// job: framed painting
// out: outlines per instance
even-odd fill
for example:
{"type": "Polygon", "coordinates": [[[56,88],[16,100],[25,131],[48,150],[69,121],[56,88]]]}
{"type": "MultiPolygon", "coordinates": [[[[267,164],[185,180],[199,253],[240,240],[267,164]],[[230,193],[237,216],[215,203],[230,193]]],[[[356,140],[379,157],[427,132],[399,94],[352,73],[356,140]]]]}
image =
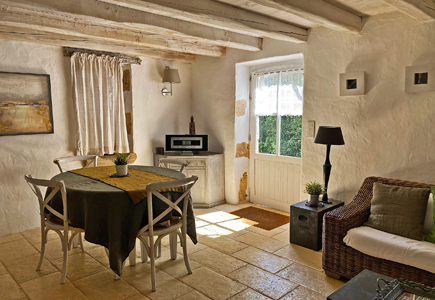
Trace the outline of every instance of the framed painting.
{"type": "Polygon", "coordinates": [[[54,133],[52,110],[51,93],[50,76],[45,74],[34,74],[20,73],[0,72],[0,135],[45,134],[54,133]]]}

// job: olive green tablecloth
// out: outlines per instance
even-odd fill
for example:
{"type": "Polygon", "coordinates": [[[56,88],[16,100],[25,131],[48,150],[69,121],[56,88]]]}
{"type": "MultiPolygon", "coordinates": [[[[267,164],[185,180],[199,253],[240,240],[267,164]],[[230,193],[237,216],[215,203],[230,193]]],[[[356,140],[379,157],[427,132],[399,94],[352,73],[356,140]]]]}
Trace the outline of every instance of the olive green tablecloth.
{"type": "MultiPolygon", "coordinates": [[[[122,272],[122,264],[134,247],[137,232],[148,223],[147,208],[147,201],[142,201],[136,204],[133,203],[125,191],[97,180],[69,172],[56,175],[51,179],[65,182],[67,192],[68,212],[71,225],[85,230],[85,239],[90,242],[104,246],[109,250],[109,261],[111,269],[119,276],[122,272]]],[[[171,169],[143,166],[128,166],[134,169],[149,172],[176,179],[186,178],[183,173],[171,169]]],[[[195,222],[191,199],[189,199],[187,223],[187,233],[193,242],[197,244],[195,222]]],[[[160,200],[156,199],[153,203],[154,216],[164,211],[168,206],[160,200]]],[[[63,209],[60,195],[52,200],[51,206],[59,211],[63,209]]],[[[182,194],[178,192],[163,192],[170,198],[176,199],[182,194]]]]}

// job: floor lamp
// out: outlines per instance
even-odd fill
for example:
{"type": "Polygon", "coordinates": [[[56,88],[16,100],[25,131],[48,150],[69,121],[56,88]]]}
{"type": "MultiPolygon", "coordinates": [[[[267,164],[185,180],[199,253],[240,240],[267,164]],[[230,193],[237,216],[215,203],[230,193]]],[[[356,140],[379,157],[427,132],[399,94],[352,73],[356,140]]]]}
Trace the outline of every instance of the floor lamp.
{"type": "Polygon", "coordinates": [[[324,193],[322,199],[322,203],[329,204],[327,192],[329,179],[331,170],[331,165],[329,160],[330,150],[331,145],[344,145],[344,141],[341,129],[340,127],[324,126],[319,126],[317,134],[315,138],[314,143],[327,145],[326,158],[325,162],[323,166],[324,180],[324,193]]]}

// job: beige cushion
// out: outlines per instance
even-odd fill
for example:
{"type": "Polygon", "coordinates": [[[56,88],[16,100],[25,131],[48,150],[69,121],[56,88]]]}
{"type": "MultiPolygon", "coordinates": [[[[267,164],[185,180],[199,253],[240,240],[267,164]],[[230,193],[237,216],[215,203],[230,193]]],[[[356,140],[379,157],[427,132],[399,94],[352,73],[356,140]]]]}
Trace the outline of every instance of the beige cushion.
{"type": "Polygon", "coordinates": [[[427,207],[427,203],[430,192],[429,188],[415,188],[395,186],[386,185],[379,183],[374,183],[373,190],[373,197],[371,202],[370,215],[368,220],[364,225],[383,231],[417,240],[421,240],[423,235],[422,229],[427,207]]]}
{"type": "Polygon", "coordinates": [[[433,208],[434,203],[433,199],[433,195],[431,192],[427,205],[426,214],[423,227],[423,234],[428,234],[431,232],[432,228],[434,225],[434,206],[433,208]]]}
{"type": "Polygon", "coordinates": [[[393,261],[435,273],[435,244],[423,241],[418,241],[377,230],[369,227],[362,226],[349,230],[347,234],[343,240],[346,245],[368,255],[387,260],[393,261]]]}

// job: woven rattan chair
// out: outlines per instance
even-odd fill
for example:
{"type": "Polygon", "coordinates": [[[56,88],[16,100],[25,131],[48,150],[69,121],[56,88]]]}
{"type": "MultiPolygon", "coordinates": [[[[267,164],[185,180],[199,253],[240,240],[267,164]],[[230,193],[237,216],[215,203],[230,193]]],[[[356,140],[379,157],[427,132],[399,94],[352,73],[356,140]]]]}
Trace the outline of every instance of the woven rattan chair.
{"type": "Polygon", "coordinates": [[[61,279],[60,283],[63,284],[65,281],[67,271],[68,257],[68,252],[71,248],[72,241],[76,235],[79,235],[79,243],[83,252],[84,252],[81,236],[81,232],[84,232],[84,230],[70,226],[68,221],[67,198],[65,186],[62,181],[46,180],[33,178],[31,175],[25,175],[25,179],[32,190],[38,199],[40,209],[41,223],[41,248],[40,259],[36,270],[39,271],[43,261],[45,253],[45,247],[47,240],[47,234],[50,229],[54,231],[61,237],[63,256],[63,263],[61,279]],[[57,193],[61,193],[63,208],[63,213],[58,212],[49,206],[50,202],[57,193]],[[41,191],[40,187],[52,189],[50,194],[44,198],[43,194],[41,191]],[[69,232],[72,231],[71,237],[69,237],[69,232]],[[50,212],[50,217],[45,213],[50,212]]]}
{"type": "Polygon", "coordinates": [[[401,278],[422,283],[431,286],[435,286],[435,274],[413,267],[395,262],[374,257],[365,254],[346,245],[343,240],[348,231],[353,228],[362,226],[368,219],[370,212],[370,206],[373,195],[373,183],[377,182],[388,185],[408,187],[427,188],[432,186],[428,184],[376,177],[369,177],[364,180],[363,184],[354,199],[348,204],[325,214],[323,228],[323,268],[326,274],[334,278],[342,277],[347,279],[351,279],[363,270],[366,269],[395,278],[401,278]]]}
{"type": "Polygon", "coordinates": [[[83,163],[86,165],[83,167],[89,167],[93,164],[94,167],[98,166],[97,165],[97,156],[95,155],[79,155],[81,156],[76,156],[62,157],[54,159],[53,161],[58,167],[61,173],[67,172],[69,170],[64,167],[65,164],[78,161],[83,163]]]}

